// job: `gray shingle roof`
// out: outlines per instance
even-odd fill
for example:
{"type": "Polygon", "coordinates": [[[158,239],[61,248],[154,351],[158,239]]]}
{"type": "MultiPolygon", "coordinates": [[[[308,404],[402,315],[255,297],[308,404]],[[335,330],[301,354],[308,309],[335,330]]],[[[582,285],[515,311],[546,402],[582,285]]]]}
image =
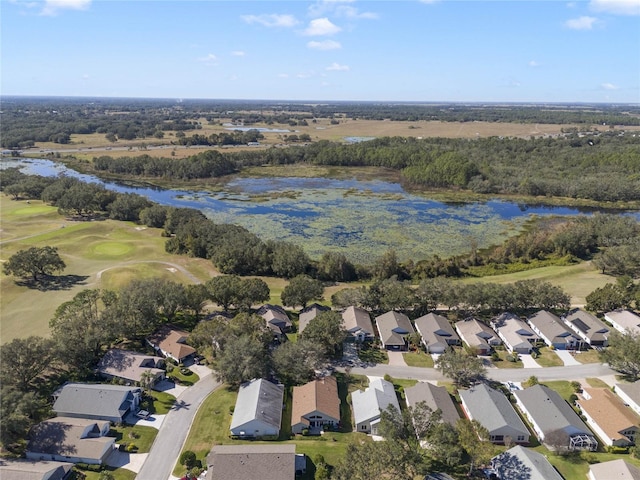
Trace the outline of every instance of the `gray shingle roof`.
{"type": "Polygon", "coordinates": [[[369,421],[378,418],[383,410],[386,410],[389,405],[393,405],[399,412],[400,409],[393,384],[381,378],[376,378],[370,381],[368,388],[363,391],[359,390],[352,392],[352,399],[353,411],[356,424],[369,421]]]}
{"type": "Polygon", "coordinates": [[[480,384],[468,390],[459,390],[459,394],[467,408],[472,418],[478,421],[491,433],[503,427],[508,426],[519,431],[528,438],[529,432],[527,428],[505,395],[485,384],[480,384]]]}
{"type": "Polygon", "coordinates": [[[369,312],[361,308],[349,306],[342,314],[344,328],[351,333],[355,333],[362,330],[366,336],[374,336],[374,331],[369,312]]]}
{"type": "Polygon", "coordinates": [[[533,450],[520,446],[516,446],[498,455],[492,459],[492,467],[500,480],[563,480],[563,477],[558,473],[545,456],[533,450]]]}
{"type": "Polygon", "coordinates": [[[427,382],[420,382],[415,385],[405,389],[405,394],[408,405],[413,408],[418,402],[425,402],[428,407],[433,411],[440,409],[442,413],[442,420],[454,426],[460,418],[459,414],[452,399],[445,387],[439,387],[427,382]]]}
{"type": "Polygon", "coordinates": [[[420,334],[427,345],[432,345],[440,342],[446,345],[451,343],[455,343],[459,341],[459,337],[446,317],[432,313],[428,314],[418,318],[414,321],[416,329],[420,334]]]}
{"type": "Polygon", "coordinates": [[[3,459],[0,459],[0,477],[3,480],[62,480],[72,468],[73,464],[53,461],[38,461],[19,459],[3,459]]]}
{"type": "Polygon", "coordinates": [[[408,317],[401,313],[393,311],[388,312],[375,318],[380,335],[381,340],[385,346],[390,345],[405,345],[405,337],[410,334],[415,333],[415,331],[408,317]]]}
{"type": "Polygon", "coordinates": [[[263,379],[255,379],[242,385],[239,390],[231,424],[231,429],[235,429],[253,420],[258,420],[279,429],[281,424],[282,409],[284,389],[283,385],[277,385],[263,379]]]}
{"type": "Polygon", "coordinates": [[[531,325],[552,343],[571,343],[568,339],[573,338],[579,340],[577,336],[565,325],[559,317],[545,310],[541,310],[528,318],[529,325],[531,325]]]}
{"type": "Polygon", "coordinates": [[[207,457],[208,472],[206,479],[211,480],[246,480],[250,479],[271,480],[293,480],[295,476],[295,444],[268,444],[258,445],[215,445],[207,457]]]}
{"type": "Polygon", "coordinates": [[[129,407],[129,400],[133,392],[140,392],[141,388],[103,384],[92,384],[66,383],[54,395],[56,399],[52,409],[62,416],[67,415],[91,417],[122,417],[129,407]]]}

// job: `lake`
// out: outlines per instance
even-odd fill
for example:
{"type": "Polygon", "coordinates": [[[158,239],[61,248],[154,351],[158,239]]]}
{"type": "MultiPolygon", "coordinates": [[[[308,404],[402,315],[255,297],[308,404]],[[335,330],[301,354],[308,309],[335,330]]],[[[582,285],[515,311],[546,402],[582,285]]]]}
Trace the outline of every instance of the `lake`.
{"type": "Polygon", "coordinates": [[[284,240],[300,244],[312,258],[318,258],[326,251],[340,251],[356,262],[368,263],[388,249],[393,248],[401,259],[419,260],[433,254],[444,257],[465,252],[475,243],[481,248],[501,243],[507,238],[518,233],[527,221],[537,216],[582,214],[577,208],[530,205],[494,200],[482,202],[447,204],[405,191],[400,184],[383,181],[341,180],[326,178],[271,178],[236,178],[226,184],[223,191],[214,193],[127,186],[114,182],[105,182],[91,175],[80,174],[48,159],[2,159],[2,169],[17,165],[24,173],[48,176],[67,175],[102,184],[108,189],[124,193],[138,193],[159,204],[199,209],[215,222],[242,225],[262,238],[284,240]]]}

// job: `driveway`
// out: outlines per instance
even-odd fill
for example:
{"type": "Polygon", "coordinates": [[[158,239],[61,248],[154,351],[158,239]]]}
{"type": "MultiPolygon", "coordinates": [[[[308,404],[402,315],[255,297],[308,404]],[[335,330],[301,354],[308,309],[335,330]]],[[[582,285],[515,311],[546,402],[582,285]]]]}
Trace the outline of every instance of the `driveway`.
{"type": "Polygon", "coordinates": [[[537,363],[532,357],[531,354],[519,354],[519,357],[523,364],[524,369],[525,368],[542,368],[542,366],[537,363]]]}
{"type": "Polygon", "coordinates": [[[141,418],[130,412],[125,419],[125,422],[130,425],[145,426],[152,427],[158,429],[160,429],[166,415],[162,415],[152,414],[146,419],[141,418]]]}
{"type": "Polygon", "coordinates": [[[105,462],[108,466],[116,468],[123,468],[131,471],[138,474],[149,454],[147,453],[136,453],[134,454],[126,452],[122,452],[116,449],[108,456],[105,462]]]}
{"type": "Polygon", "coordinates": [[[407,365],[404,359],[403,352],[397,351],[387,351],[389,361],[389,365],[400,366],[407,366],[407,365]]]}
{"type": "Polygon", "coordinates": [[[581,365],[581,363],[576,360],[572,352],[567,350],[557,349],[554,352],[557,354],[559,358],[563,361],[565,366],[570,366],[581,365]]]}
{"type": "Polygon", "coordinates": [[[153,385],[153,390],[167,393],[177,398],[183,393],[187,390],[188,386],[179,385],[174,382],[167,380],[163,380],[153,385]]]}

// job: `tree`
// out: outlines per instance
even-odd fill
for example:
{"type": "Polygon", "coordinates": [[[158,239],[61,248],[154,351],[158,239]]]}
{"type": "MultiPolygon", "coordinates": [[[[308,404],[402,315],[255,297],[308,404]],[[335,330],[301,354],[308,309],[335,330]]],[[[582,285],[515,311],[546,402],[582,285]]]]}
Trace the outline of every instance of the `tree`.
{"type": "Polygon", "coordinates": [[[12,255],[4,265],[3,270],[5,274],[23,277],[31,276],[31,278],[35,283],[38,279],[38,275],[44,276],[51,275],[55,272],[64,270],[66,264],[59,255],[56,247],[47,246],[43,247],[32,247],[26,250],[19,250],[16,254],[12,255]]]}
{"type": "Polygon", "coordinates": [[[352,443],[348,445],[346,453],[341,461],[337,464],[332,476],[336,480],[358,480],[385,479],[412,480],[418,472],[425,473],[421,459],[409,454],[399,444],[389,441],[381,441],[379,442],[372,442],[352,443]]]}
{"type": "Polygon", "coordinates": [[[401,277],[404,273],[398,261],[396,252],[392,248],[383,254],[383,256],[377,259],[372,266],[371,270],[374,278],[381,280],[390,278],[394,276],[401,277]]]}
{"type": "Polygon", "coordinates": [[[247,335],[243,335],[230,338],[225,347],[218,355],[214,362],[214,369],[218,379],[227,383],[236,388],[241,384],[252,379],[266,377],[270,369],[271,364],[268,345],[257,338],[247,335]]]}
{"type": "Polygon", "coordinates": [[[228,311],[230,305],[234,304],[237,300],[241,287],[242,279],[236,275],[222,275],[213,277],[206,283],[207,290],[209,294],[210,299],[222,307],[224,311],[228,311]]]}
{"type": "Polygon", "coordinates": [[[271,268],[274,274],[280,277],[291,278],[304,273],[309,266],[310,260],[308,256],[300,246],[286,242],[278,241],[272,241],[267,244],[271,251],[271,268]]]}
{"type": "Polygon", "coordinates": [[[268,301],[270,297],[270,290],[268,284],[263,280],[259,278],[248,278],[242,280],[239,291],[236,298],[237,307],[245,311],[250,309],[252,305],[268,301]]]}
{"type": "Polygon", "coordinates": [[[464,449],[469,457],[470,463],[469,475],[471,474],[476,466],[488,463],[495,454],[495,447],[489,440],[489,431],[476,420],[469,420],[465,418],[461,418],[456,425],[456,429],[458,433],[460,444],[464,449]]]}
{"type": "Polygon", "coordinates": [[[290,280],[289,284],[282,290],[281,298],[283,305],[293,307],[299,306],[306,307],[309,301],[314,300],[321,300],[324,292],[324,288],[321,282],[306,275],[298,275],[290,280]]]}
{"type": "Polygon", "coordinates": [[[11,385],[3,384],[0,390],[0,396],[3,400],[0,403],[0,422],[3,426],[0,430],[0,440],[5,447],[10,448],[22,442],[26,439],[30,427],[42,419],[46,417],[48,413],[47,402],[35,393],[22,391],[11,385]]]}
{"type": "Polygon", "coordinates": [[[277,376],[285,385],[290,386],[303,384],[309,381],[314,375],[314,371],[322,366],[324,359],[323,353],[318,345],[306,340],[301,339],[297,342],[286,342],[277,347],[273,352],[272,356],[273,360],[273,366],[277,376]]]}
{"type": "Polygon", "coordinates": [[[427,450],[431,458],[437,462],[450,468],[460,464],[464,453],[462,448],[461,448],[457,430],[452,428],[448,423],[440,422],[432,428],[427,437],[427,450]]]}
{"type": "Polygon", "coordinates": [[[319,346],[323,354],[327,356],[337,356],[342,350],[342,344],[347,337],[347,333],[342,324],[342,317],[338,312],[330,310],[328,311],[320,312],[315,318],[311,320],[299,337],[319,346]]]}
{"type": "Polygon", "coordinates": [[[589,311],[594,312],[605,313],[623,307],[628,307],[630,302],[626,292],[616,284],[608,283],[601,287],[600,287],[590,293],[586,297],[587,303],[585,307],[589,311]]]}
{"type": "Polygon", "coordinates": [[[436,367],[446,376],[452,379],[457,386],[468,386],[483,379],[485,375],[485,369],[481,359],[470,355],[461,350],[451,349],[440,355],[436,363],[436,367]]]}
{"type": "Polygon", "coordinates": [[[602,361],[608,363],[611,368],[627,376],[632,381],[640,380],[640,334],[630,331],[624,334],[612,329],[609,336],[609,345],[601,354],[602,361]]]}
{"type": "Polygon", "coordinates": [[[390,404],[381,414],[379,431],[386,440],[401,444],[406,449],[418,454],[422,452],[420,441],[426,438],[430,432],[441,420],[441,411],[435,412],[423,402],[418,402],[415,406],[399,411],[390,404]]]}
{"type": "Polygon", "coordinates": [[[64,303],[59,306],[49,324],[52,334],[52,338],[63,361],[81,370],[90,370],[104,347],[108,346],[118,335],[122,328],[122,318],[118,315],[113,315],[114,296],[113,292],[96,290],[82,290],[72,300],[64,303]]]}
{"type": "Polygon", "coordinates": [[[131,193],[124,194],[119,194],[113,202],[108,206],[109,216],[112,219],[126,221],[138,221],[142,210],[150,206],[152,204],[146,198],[140,195],[131,193]]]}
{"type": "Polygon", "coordinates": [[[31,389],[33,381],[41,375],[50,365],[55,356],[54,345],[53,340],[41,337],[31,336],[25,339],[16,339],[3,345],[0,351],[0,379],[3,385],[13,385],[21,391],[27,391],[31,389]]]}
{"type": "Polygon", "coordinates": [[[317,266],[318,272],[318,277],[322,280],[329,281],[346,282],[351,281],[356,279],[356,273],[354,265],[350,262],[344,254],[336,252],[325,252],[322,257],[317,266]]]}

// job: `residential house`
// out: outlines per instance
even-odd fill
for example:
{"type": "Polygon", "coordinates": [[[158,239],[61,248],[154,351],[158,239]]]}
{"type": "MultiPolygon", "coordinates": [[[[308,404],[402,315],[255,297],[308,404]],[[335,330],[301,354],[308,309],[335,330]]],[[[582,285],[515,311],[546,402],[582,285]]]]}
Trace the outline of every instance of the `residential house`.
{"type": "Polygon", "coordinates": [[[268,327],[273,330],[277,337],[278,332],[283,335],[292,329],[292,322],[283,308],[280,306],[265,304],[257,312],[265,321],[268,327]]]}
{"type": "Polygon", "coordinates": [[[102,464],[115,448],[115,437],[107,437],[111,424],[107,421],[98,421],[80,418],[56,417],[40,423],[30,429],[26,453],[26,458],[32,460],[48,460],[75,463],[102,464]]]}
{"type": "Polygon", "coordinates": [[[434,313],[430,313],[416,319],[414,323],[416,330],[422,337],[422,342],[428,353],[441,354],[451,346],[460,345],[460,338],[455,331],[448,319],[443,316],[434,313]]]}
{"type": "Polygon", "coordinates": [[[637,467],[629,463],[623,459],[618,459],[589,465],[589,471],[587,475],[589,480],[640,480],[640,468],[637,467]]]}
{"type": "Polygon", "coordinates": [[[170,325],[164,325],[151,336],[147,338],[147,343],[159,353],[174,360],[179,363],[183,362],[187,359],[195,354],[196,350],[192,347],[186,344],[189,333],[178,329],[170,325]]]}
{"type": "Polygon", "coordinates": [[[433,411],[440,410],[442,416],[442,420],[454,427],[460,418],[458,411],[451,397],[445,387],[440,387],[427,382],[420,382],[413,386],[408,387],[404,390],[407,403],[409,407],[414,408],[418,403],[423,402],[433,411]]]}
{"type": "Polygon", "coordinates": [[[283,385],[277,385],[264,379],[255,379],[242,385],[239,390],[230,427],[230,432],[233,437],[246,438],[255,438],[279,435],[282,415],[284,390],[283,385]]]}
{"type": "Polygon", "coordinates": [[[624,383],[615,384],[614,389],[615,393],[624,401],[624,403],[634,410],[638,414],[640,414],[640,381],[636,381],[636,382],[628,384],[624,383]]]}
{"type": "Polygon", "coordinates": [[[602,322],[593,315],[581,309],[577,308],[570,311],[562,317],[562,321],[581,338],[584,342],[593,347],[606,347],[608,343],[609,328],[602,322]]]}
{"type": "Polygon", "coordinates": [[[394,311],[390,311],[382,315],[376,317],[375,320],[383,347],[389,350],[407,350],[408,343],[407,336],[416,332],[415,331],[407,315],[394,311]]]}
{"type": "Polygon", "coordinates": [[[355,431],[377,435],[381,414],[385,410],[391,405],[400,412],[400,408],[393,384],[381,378],[376,378],[370,381],[368,388],[363,391],[357,390],[351,393],[353,411],[355,422],[355,431]]]}
{"type": "Polygon", "coordinates": [[[522,354],[530,354],[533,348],[535,342],[539,341],[540,337],[530,328],[528,324],[513,314],[506,312],[492,320],[493,328],[501,339],[508,350],[513,353],[522,354]]]}
{"type": "Polygon", "coordinates": [[[350,306],[342,312],[343,326],[348,333],[355,341],[360,342],[375,340],[375,335],[369,312],[361,308],[353,306],[350,306]]]}
{"type": "Polygon", "coordinates": [[[340,401],[336,378],[332,376],[326,376],[301,386],[293,387],[292,401],[291,429],[294,434],[300,434],[304,429],[308,429],[311,433],[319,433],[323,427],[330,428],[340,423],[340,401]]]}
{"type": "Polygon", "coordinates": [[[462,407],[469,420],[476,420],[488,430],[490,442],[503,445],[508,439],[517,444],[528,444],[530,435],[529,431],[505,395],[501,392],[481,383],[467,390],[459,390],[462,407]]]}
{"type": "Polygon", "coordinates": [[[72,468],[70,463],[51,461],[38,461],[19,459],[0,458],[0,477],[3,480],[64,480],[70,477],[72,468]]]}
{"type": "Polygon", "coordinates": [[[630,333],[640,335],[640,316],[628,310],[619,309],[604,314],[604,319],[610,323],[614,328],[622,333],[630,333]]]}
{"type": "Polygon", "coordinates": [[[566,450],[570,451],[583,450],[597,450],[598,443],[593,434],[569,404],[555,391],[544,385],[537,385],[521,390],[513,391],[518,406],[530,422],[540,441],[551,450],[566,450]]]}
{"type": "Polygon", "coordinates": [[[296,457],[294,444],[255,444],[253,445],[214,445],[207,458],[207,480],[245,480],[249,479],[272,480],[294,480],[296,471],[295,461],[296,457]]]}
{"type": "Polygon", "coordinates": [[[573,350],[582,348],[583,341],[565,325],[559,317],[545,310],[541,310],[528,318],[527,320],[532,330],[549,346],[561,350],[573,350]]]}
{"type": "Polygon", "coordinates": [[[299,320],[298,333],[302,333],[311,320],[315,319],[317,315],[323,312],[331,310],[329,307],[321,305],[314,303],[301,311],[299,315],[299,320]]]}
{"type": "Polygon", "coordinates": [[[110,349],[100,361],[97,368],[97,372],[103,377],[109,379],[117,379],[132,384],[140,384],[145,383],[150,386],[154,385],[165,378],[165,372],[163,368],[165,361],[162,357],[141,354],[136,352],[118,349],[110,349]]]}
{"type": "Polygon", "coordinates": [[[500,345],[501,341],[494,330],[479,320],[472,318],[464,320],[460,321],[455,324],[455,328],[462,341],[464,342],[479,355],[486,355],[490,354],[494,346],[500,345]]]}
{"type": "Polygon", "coordinates": [[[607,446],[626,447],[634,445],[640,429],[640,418],[628,407],[624,405],[623,401],[607,388],[585,388],[577,402],[587,423],[598,436],[607,446]]]}
{"type": "Polygon", "coordinates": [[[117,423],[122,422],[129,412],[137,412],[142,394],[142,389],[138,387],[106,384],[94,384],[66,383],[55,392],[53,410],[60,416],[104,421],[117,423]]]}
{"type": "Polygon", "coordinates": [[[563,480],[563,478],[544,455],[533,450],[518,445],[494,457],[491,461],[491,471],[497,480],[563,480]]]}

